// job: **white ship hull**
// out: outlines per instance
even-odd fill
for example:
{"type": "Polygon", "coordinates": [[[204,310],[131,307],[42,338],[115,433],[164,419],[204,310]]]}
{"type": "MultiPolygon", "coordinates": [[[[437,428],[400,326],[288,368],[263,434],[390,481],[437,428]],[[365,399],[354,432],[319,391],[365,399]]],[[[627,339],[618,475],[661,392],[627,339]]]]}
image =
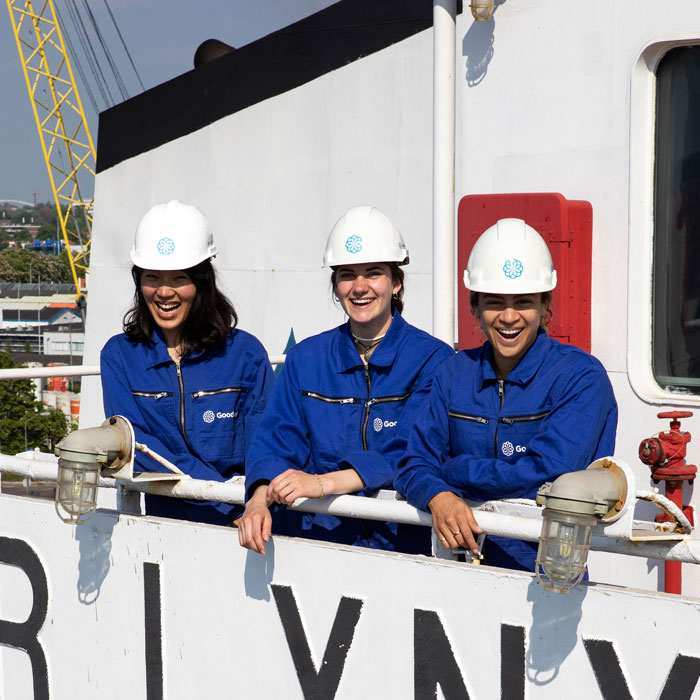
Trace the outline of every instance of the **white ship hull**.
{"type": "MultiPolygon", "coordinates": [[[[3,698],[107,698],[433,698],[439,683],[443,698],[698,698],[700,567],[683,565],[683,597],[663,595],[663,561],[594,552],[589,559],[591,581],[565,597],[542,592],[531,575],[428,559],[277,538],[265,559],[239,548],[234,530],[101,512],[72,532],[46,504],[2,495],[0,513],[2,606],[0,629],[3,698]],[[34,627],[20,626],[38,600],[45,602],[46,620],[34,627]],[[45,695],[37,691],[40,661],[45,660],[45,695]]],[[[249,74],[229,77],[230,106],[206,122],[206,89],[219,69],[206,66],[102,115],[84,364],[97,365],[101,345],[116,332],[133,293],[128,252],[137,221],[153,203],[177,198],[198,205],[212,222],[220,254],[215,262],[244,328],[259,337],[271,355],[282,354],[292,328],[297,341],[343,321],[319,263],[330,225],[349,205],[373,203],[393,218],[410,246],[405,318],[421,328],[432,329],[432,31],[424,29],[314,72],[313,44],[268,43],[250,50],[249,74]],[[254,96],[259,83],[269,92],[254,96]]],[[[640,440],[668,426],[655,417],[661,406],[700,409],[700,396],[667,392],[651,376],[655,69],[666,50],[700,42],[700,2],[505,0],[489,23],[474,24],[468,10],[458,16],[456,195],[520,192],[555,192],[593,204],[591,347],[608,371],[620,408],[616,455],[634,467],[638,485],[649,488],[649,471],[636,457],[640,440]]],[[[104,420],[98,377],[84,378],[81,428],[104,420]]],[[[682,426],[700,437],[700,412],[682,426]]],[[[637,514],[651,520],[656,511],[642,503],[637,514]]],[[[700,460],[695,441],[689,443],[689,462],[700,460]]],[[[700,503],[686,486],[686,502],[700,503]]]]}

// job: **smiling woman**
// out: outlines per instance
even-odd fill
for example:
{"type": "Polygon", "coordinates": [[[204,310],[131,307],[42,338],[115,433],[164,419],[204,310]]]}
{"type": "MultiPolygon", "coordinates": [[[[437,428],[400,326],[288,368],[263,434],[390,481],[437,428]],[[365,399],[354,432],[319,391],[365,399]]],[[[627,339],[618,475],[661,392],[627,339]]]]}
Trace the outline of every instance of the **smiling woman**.
{"type": "MultiPolygon", "coordinates": [[[[445,548],[466,547],[478,552],[475,536],[481,532],[465,499],[534,498],[538,486],[566,472],[586,468],[594,459],[613,454],[618,411],[612,389],[602,364],[583,351],[548,338],[545,329],[551,315],[551,291],[557,283],[548,246],[536,231],[520,219],[503,219],[485,231],[474,245],[464,275],[472,309],[487,340],[481,347],[461,352],[441,367],[432,384],[429,410],[419,419],[412,432],[395,483],[413,505],[431,512],[434,528],[445,548]]],[[[533,571],[537,546],[532,543],[489,536],[486,546],[486,562],[493,565],[533,571]]]]}
{"type": "Polygon", "coordinates": [[[271,532],[377,548],[426,553],[429,548],[429,534],[425,528],[287,511],[284,507],[298,498],[321,498],[332,494],[355,493],[366,495],[392,486],[398,462],[404,450],[409,429],[424,407],[431,380],[438,365],[454,354],[447,345],[405,322],[402,317],[404,276],[401,266],[408,263],[408,251],[398,230],[385,215],[370,205],[351,208],[332,228],[324,257],[324,266],[332,268],[331,282],[336,298],[349,318],[346,324],[300,342],[291,350],[251,448],[247,470],[247,503],[244,517],[238,522],[240,544],[262,554],[271,532]]]}
{"type": "MultiPolygon", "coordinates": [[[[245,459],[253,432],[269,394],[274,377],[264,349],[254,337],[236,327],[238,319],[231,302],[218,290],[211,259],[217,253],[209,223],[196,207],[173,201],[149,209],[139,224],[131,254],[135,288],[133,305],[124,318],[124,333],[111,338],[102,350],[101,361],[105,415],[123,415],[132,422],[138,442],[143,442],[192,477],[221,482],[244,472],[245,459]]],[[[146,495],[146,513],[216,524],[229,524],[241,513],[241,507],[217,503],[191,501],[146,495]]],[[[164,471],[163,467],[146,455],[138,452],[137,467],[147,471],[164,471]]]]}

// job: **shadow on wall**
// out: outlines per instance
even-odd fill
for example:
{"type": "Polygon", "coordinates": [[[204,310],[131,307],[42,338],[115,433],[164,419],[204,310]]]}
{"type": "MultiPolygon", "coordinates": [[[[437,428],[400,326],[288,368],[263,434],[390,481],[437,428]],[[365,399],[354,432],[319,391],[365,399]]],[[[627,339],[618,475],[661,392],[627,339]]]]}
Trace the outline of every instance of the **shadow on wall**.
{"type": "Polygon", "coordinates": [[[582,615],[582,603],[588,592],[588,586],[580,585],[566,595],[546,592],[534,579],[528,589],[527,600],[532,602],[532,621],[526,658],[526,671],[528,680],[534,685],[543,686],[552,682],[558,675],[560,667],[575,647],[579,637],[578,628],[582,615]]]}
{"type": "Polygon", "coordinates": [[[75,527],[75,538],[79,544],[80,559],[79,563],[78,594],[80,602],[86,605],[92,605],[99,597],[101,586],[110,571],[110,558],[112,546],[111,539],[114,528],[118,521],[118,515],[98,511],[89,524],[75,527]]]}
{"type": "Polygon", "coordinates": [[[473,87],[479,84],[486,75],[488,67],[494,53],[495,12],[508,0],[494,0],[494,12],[490,20],[485,22],[473,21],[462,42],[462,54],[466,60],[466,79],[468,87],[473,87]]]}

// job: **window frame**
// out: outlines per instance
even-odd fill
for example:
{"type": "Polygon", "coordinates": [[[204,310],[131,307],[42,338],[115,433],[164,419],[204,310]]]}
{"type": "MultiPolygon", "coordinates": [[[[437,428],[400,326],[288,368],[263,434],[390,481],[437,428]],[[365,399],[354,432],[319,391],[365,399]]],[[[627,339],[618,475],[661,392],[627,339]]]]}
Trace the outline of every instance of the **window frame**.
{"type": "Polygon", "coordinates": [[[700,46],[700,37],[696,35],[650,42],[640,53],[632,71],[630,97],[629,179],[627,357],[628,376],[632,389],[640,399],[653,405],[700,406],[700,395],[669,391],[662,388],[653,374],[653,296],[653,273],[655,218],[654,187],[655,169],[657,68],[664,56],[673,49],[686,46],[700,46]]]}

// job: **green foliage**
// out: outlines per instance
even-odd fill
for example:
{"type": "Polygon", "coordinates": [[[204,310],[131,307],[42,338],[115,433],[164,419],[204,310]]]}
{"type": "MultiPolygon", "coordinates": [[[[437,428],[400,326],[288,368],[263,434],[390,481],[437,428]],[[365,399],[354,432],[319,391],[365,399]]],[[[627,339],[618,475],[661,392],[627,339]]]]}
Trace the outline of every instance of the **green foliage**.
{"type": "Polygon", "coordinates": [[[58,225],[56,211],[54,204],[47,203],[45,204],[38,204],[36,209],[37,219],[37,223],[50,226],[55,231],[58,225]]]}
{"type": "MultiPolygon", "coordinates": [[[[59,410],[45,406],[36,400],[33,381],[28,380],[0,380],[0,451],[5,454],[15,454],[25,449],[25,425],[28,449],[39,447],[44,452],[51,452],[56,444],[67,432],[67,424],[64,414],[59,410]]],[[[0,351],[0,369],[16,367],[9,354],[0,351]]]]}
{"type": "Polygon", "coordinates": [[[39,281],[60,283],[73,281],[66,251],[57,256],[20,248],[8,248],[0,252],[0,282],[17,282],[26,283],[30,282],[30,262],[31,264],[31,281],[35,283],[39,281]]]}
{"type": "Polygon", "coordinates": [[[10,263],[5,260],[1,252],[0,253],[0,282],[14,283],[18,281],[17,278],[18,277],[17,273],[10,263]]]}
{"type": "Polygon", "coordinates": [[[36,237],[40,240],[50,240],[56,238],[56,227],[52,225],[48,224],[42,224],[39,229],[36,237]]]}

